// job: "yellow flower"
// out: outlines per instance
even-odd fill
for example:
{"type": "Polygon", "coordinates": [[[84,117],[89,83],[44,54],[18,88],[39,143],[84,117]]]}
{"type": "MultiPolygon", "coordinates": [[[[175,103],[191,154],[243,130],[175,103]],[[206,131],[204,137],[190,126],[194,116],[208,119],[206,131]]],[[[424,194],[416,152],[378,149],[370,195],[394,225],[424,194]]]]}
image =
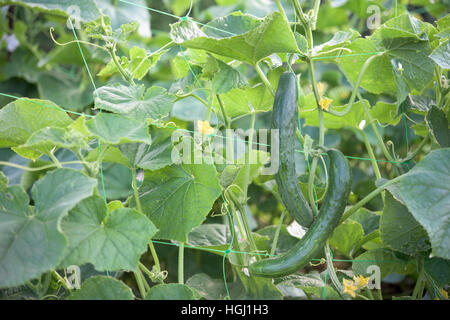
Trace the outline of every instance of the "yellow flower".
{"type": "Polygon", "coordinates": [[[354,276],[353,279],[355,283],[358,288],[358,289],[362,289],[366,287],[368,283],[369,279],[369,277],[365,278],[364,276],[360,275],[358,277],[354,276]]]}
{"type": "Polygon", "coordinates": [[[319,82],[317,83],[317,87],[319,94],[319,95],[321,98],[323,94],[326,89],[325,86],[326,85],[321,82],[319,82]]]}
{"type": "Polygon", "coordinates": [[[333,100],[328,98],[321,98],[321,101],[320,99],[319,104],[323,110],[328,111],[328,109],[330,105],[333,100]]]}
{"type": "Polygon", "coordinates": [[[198,130],[203,134],[209,135],[214,133],[214,128],[211,127],[208,121],[204,121],[198,120],[197,122],[198,130]]]}
{"type": "Polygon", "coordinates": [[[356,297],[356,293],[354,292],[358,289],[357,288],[354,282],[350,280],[344,278],[343,281],[344,289],[344,293],[346,293],[353,297],[356,297]]]}
{"type": "MultiPolygon", "coordinates": [[[[440,289],[440,291],[443,297],[447,300],[448,300],[448,294],[446,290],[442,289],[440,289]]],[[[436,298],[436,300],[441,300],[438,298],[440,297],[436,298]]]]}

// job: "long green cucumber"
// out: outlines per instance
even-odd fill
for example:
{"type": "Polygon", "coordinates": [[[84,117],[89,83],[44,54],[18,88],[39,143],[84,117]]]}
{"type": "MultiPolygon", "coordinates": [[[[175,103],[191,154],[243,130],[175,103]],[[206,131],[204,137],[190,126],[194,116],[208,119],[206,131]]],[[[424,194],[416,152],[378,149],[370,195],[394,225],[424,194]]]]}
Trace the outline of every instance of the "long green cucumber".
{"type": "Polygon", "coordinates": [[[347,160],[341,152],[330,148],[327,152],[330,161],[328,189],[319,212],[319,216],[308,230],[302,239],[292,248],[284,254],[277,257],[263,260],[254,263],[249,266],[250,273],[256,276],[269,277],[273,278],[285,276],[296,272],[307,264],[323,250],[327,240],[339,224],[341,218],[345,210],[346,205],[351,189],[351,169],[347,160]]]}
{"type": "Polygon", "coordinates": [[[278,86],[273,106],[272,125],[272,129],[279,129],[279,166],[278,171],[275,175],[275,178],[281,199],[286,209],[297,222],[304,227],[308,227],[313,223],[314,217],[313,213],[310,207],[302,193],[298,183],[295,165],[295,156],[296,134],[298,119],[298,99],[296,77],[294,73],[290,72],[286,72],[281,75],[278,86]]]}

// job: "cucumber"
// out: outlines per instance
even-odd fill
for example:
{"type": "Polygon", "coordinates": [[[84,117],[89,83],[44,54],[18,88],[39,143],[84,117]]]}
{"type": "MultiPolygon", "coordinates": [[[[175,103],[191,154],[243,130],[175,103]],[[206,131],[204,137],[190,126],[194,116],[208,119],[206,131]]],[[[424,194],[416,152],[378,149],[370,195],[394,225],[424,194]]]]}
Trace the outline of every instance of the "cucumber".
{"type": "Polygon", "coordinates": [[[322,205],[320,209],[318,217],[304,236],[294,247],[284,254],[278,257],[262,260],[254,263],[249,266],[249,270],[252,275],[272,278],[285,276],[296,272],[300,269],[305,266],[323,250],[327,240],[332,234],[334,230],[338,225],[344,212],[351,189],[352,180],[351,173],[351,169],[347,160],[341,152],[330,148],[327,152],[330,161],[329,176],[329,185],[322,205]]]}
{"type": "Polygon", "coordinates": [[[281,75],[278,86],[273,106],[272,123],[272,129],[279,129],[279,166],[278,171],[275,175],[275,178],[280,196],[283,204],[292,217],[302,226],[308,227],[313,223],[314,217],[313,213],[310,207],[302,193],[298,183],[295,165],[295,157],[296,133],[298,121],[298,99],[296,77],[294,73],[290,72],[286,72],[281,75]]]}

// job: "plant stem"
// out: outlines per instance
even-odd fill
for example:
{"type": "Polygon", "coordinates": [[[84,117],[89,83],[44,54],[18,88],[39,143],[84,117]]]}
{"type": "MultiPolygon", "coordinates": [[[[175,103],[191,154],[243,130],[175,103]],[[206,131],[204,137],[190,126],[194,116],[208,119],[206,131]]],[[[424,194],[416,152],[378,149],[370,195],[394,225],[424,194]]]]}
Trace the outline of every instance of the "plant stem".
{"type": "Polygon", "coordinates": [[[273,97],[274,96],[275,98],[275,92],[266,76],[260,67],[258,63],[256,63],[255,66],[255,68],[259,76],[263,82],[269,90],[273,97]]]}
{"type": "Polygon", "coordinates": [[[320,6],[320,0],[315,0],[314,6],[313,9],[313,15],[311,25],[312,30],[314,30],[316,29],[316,25],[318,17],[319,10],[320,6]]]}
{"type": "Polygon", "coordinates": [[[427,135],[421,142],[417,148],[404,159],[398,160],[402,162],[407,162],[415,158],[417,155],[423,148],[428,142],[430,140],[430,136],[428,133],[427,135]]]}
{"type": "Polygon", "coordinates": [[[56,270],[52,270],[53,275],[57,278],[59,283],[68,291],[72,290],[68,287],[65,277],[64,279],[60,274],[59,276],[59,274],[56,270]]]}
{"type": "MultiPolygon", "coordinates": [[[[246,215],[246,213],[245,209],[241,204],[234,194],[230,192],[229,195],[240,214],[243,223],[246,236],[250,244],[250,247],[251,251],[258,251],[256,244],[254,241],[249,225],[246,215]]],[[[255,259],[260,260],[260,258],[257,254],[255,259]]]]}
{"type": "MultiPolygon", "coordinates": [[[[24,166],[9,162],[0,161],[0,166],[6,166],[15,168],[31,172],[36,172],[53,168],[58,167],[55,163],[51,164],[40,167],[34,168],[24,166]]],[[[76,161],[68,161],[66,162],[60,162],[61,165],[82,164],[86,164],[88,162],[76,161]]]]}
{"type": "MultiPolygon", "coordinates": [[[[144,214],[140,200],[136,176],[136,168],[137,167],[133,166],[132,171],[132,187],[134,194],[135,199],[137,208],[140,213],[144,214]]],[[[159,258],[158,257],[152,241],[150,238],[149,244],[150,250],[156,267],[158,272],[162,271],[161,270],[160,267],[159,258]]]]}
{"type": "Polygon", "coordinates": [[[308,25],[307,20],[303,11],[300,4],[299,4],[298,0],[291,0],[293,4],[296,14],[303,25],[306,29],[307,23],[308,25]]]}
{"type": "Polygon", "coordinates": [[[222,99],[221,99],[219,94],[216,95],[219,105],[222,115],[224,122],[225,125],[227,129],[230,129],[230,119],[227,115],[226,111],[224,107],[222,99]]]}
{"type": "Polygon", "coordinates": [[[138,268],[138,271],[134,272],[134,276],[142,299],[144,299],[146,296],[146,292],[143,280],[141,277],[141,274],[138,268]]]}
{"type": "Polygon", "coordinates": [[[422,267],[420,272],[415,286],[413,292],[412,297],[417,300],[420,299],[422,299],[423,295],[424,286],[425,282],[425,272],[423,267],[422,267]]]}
{"type": "Polygon", "coordinates": [[[116,48],[115,43],[113,46],[109,47],[108,46],[108,51],[111,57],[119,72],[126,81],[132,85],[135,85],[135,83],[131,76],[125,71],[121,65],[115,52],[116,48]]]}
{"type": "MultiPolygon", "coordinates": [[[[358,99],[362,102],[363,107],[368,120],[375,134],[380,147],[381,147],[383,153],[388,161],[395,162],[395,160],[390,154],[386,147],[373,118],[369,111],[369,108],[368,108],[359,91],[360,90],[356,90],[358,99]]],[[[346,72],[339,63],[338,66],[339,70],[343,73],[346,79],[350,84],[354,88],[355,87],[352,81],[346,72]]]]}
{"type": "Polygon", "coordinates": [[[342,218],[341,219],[341,223],[342,223],[361,208],[367,203],[370,201],[383,191],[385,188],[398,182],[403,178],[405,177],[405,175],[401,175],[387,182],[370,193],[356,204],[344,213],[342,218]]]}
{"type": "Polygon", "coordinates": [[[53,153],[54,152],[49,152],[48,156],[49,156],[52,161],[54,162],[56,167],[58,168],[62,168],[62,165],[57,158],[53,153]]]}
{"type": "Polygon", "coordinates": [[[271,249],[270,254],[274,256],[277,245],[278,240],[281,229],[282,224],[285,216],[286,210],[287,209],[284,209],[281,214],[279,222],[278,222],[271,249]]]}
{"type": "Polygon", "coordinates": [[[434,72],[435,70],[435,75],[437,83],[436,88],[436,105],[440,110],[442,103],[442,94],[441,75],[441,71],[439,66],[436,66],[434,72]]]}
{"type": "Polygon", "coordinates": [[[374,170],[375,175],[377,179],[381,179],[381,174],[372,148],[366,134],[365,134],[364,130],[361,129],[360,132],[362,136],[371,161],[372,166],[374,170]]]}
{"type": "Polygon", "coordinates": [[[325,253],[326,257],[327,269],[329,272],[331,280],[333,284],[337,290],[339,294],[341,294],[343,290],[341,285],[339,281],[333,264],[333,260],[331,255],[331,251],[327,240],[325,247],[325,253]]]}
{"type": "Polygon", "coordinates": [[[185,243],[181,242],[179,247],[178,258],[178,283],[180,284],[184,284],[184,244],[185,243]]]}
{"type": "Polygon", "coordinates": [[[277,4],[278,9],[285,19],[287,22],[288,20],[288,19],[285,11],[280,1],[281,0],[275,0],[276,6],[277,4]]]}
{"type": "MultiPolygon", "coordinates": [[[[311,82],[316,102],[318,108],[319,126],[319,147],[324,145],[325,132],[323,111],[320,105],[320,99],[321,99],[316,79],[315,74],[314,62],[308,58],[309,72],[310,72],[311,82]]],[[[314,194],[314,186],[315,174],[318,162],[318,158],[314,157],[311,165],[308,180],[308,195],[310,204],[313,209],[318,215],[318,211],[314,194]]],[[[313,46],[313,38],[312,34],[311,25],[307,23],[306,29],[308,48],[308,54],[311,55],[313,46]]]]}
{"type": "Polygon", "coordinates": [[[254,128],[255,126],[256,115],[252,110],[251,115],[250,130],[249,134],[248,147],[248,153],[245,165],[244,172],[245,173],[244,178],[243,186],[244,196],[244,201],[247,201],[248,187],[248,186],[250,182],[250,160],[252,159],[253,147],[254,128]]]}
{"type": "Polygon", "coordinates": [[[345,116],[351,109],[355,101],[357,94],[359,91],[359,87],[361,82],[364,75],[364,74],[372,61],[376,58],[385,53],[383,52],[372,56],[366,60],[360,72],[356,82],[353,88],[352,94],[350,98],[349,102],[347,106],[344,110],[340,111],[336,111],[331,108],[329,109],[329,113],[334,115],[337,116],[345,116]]]}

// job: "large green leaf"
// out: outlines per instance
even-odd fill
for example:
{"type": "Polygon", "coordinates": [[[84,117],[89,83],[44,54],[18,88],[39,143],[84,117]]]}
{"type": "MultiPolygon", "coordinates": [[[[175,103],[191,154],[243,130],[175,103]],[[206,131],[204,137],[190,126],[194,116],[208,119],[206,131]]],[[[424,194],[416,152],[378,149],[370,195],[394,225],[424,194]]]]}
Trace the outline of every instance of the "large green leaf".
{"type": "Polygon", "coordinates": [[[96,196],[85,199],[81,202],[62,220],[61,227],[69,242],[67,254],[61,264],[62,268],[70,265],[92,263],[98,271],[109,270],[137,270],[139,258],[147,249],[148,242],[157,230],[151,221],[145,216],[133,209],[125,208],[120,208],[108,214],[105,202],[102,198],[96,196]]]}
{"type": "Polygon", "coordinates": [[[450,69],[450,41],[448,40],[442,43],[431,53],[430,58],[443,69],[450,69]]]}
{"type": "Polygon", "coordinates": [[[388,246],[393,249],[410,255],[415,255],[427,250],[430,248],[428,236],[425,230],[414,218],[405,206],[399,202],[392,196],[390,192],[387,192],[385,196],[385,207],[380,222],[380,227],[381,239],[384,245],[388,246]]]}
{"type": "Polygon", "coordinates": [[[129,161],[129,165],[148,170],[157,170],[169,165],[173,164],[172,157],[172,149],[173,145],[171,139],[171,133],[174,131],[167,129],[158,129],[152,131],[152,141],[151,145],[139,143],[120,144],[119,148],[122,153],[129,161]]]}
{"type": "Polygon", "coordinates": [[[47,11],[53,11],[59,13],[63,13],[66,15],[76,15],[82,21],[89,21],[98,18],[101,14],[94,0],[79,0],[75,2],[68,0],[7,0],[5,1],[0,1],[0,5],[11,4],[25,5],[29,7],[36,8],[47,11]],[[79,9],[79,11],[74,10],[72,6],[76,5],[79,9]]]}
{"type": "Polygon", "coordinates": [[[401,196],[414,217],[427,231],[431,241],[433,255],[447,259],[450,259],[450,186],[448,182],[450,178],[450,148],[433,150],[420,162],[414,167],[400,183],[401,196]]]}
{"type": "Polygon", "coordinates": [[[329,239],[330,245],[337,249],[341,253],[348,257],[353,257],[353,253],[359,248],[359,243],[364,236],[364,230],[361,224],[355,221],[350,220],[345,222],[337,227],[334,231],[332,237],[329,239]]]}
{"type": "Polygon", "coordinates": [[[211,300],[220,300],[226,298],[227,294],[223,279],[213,279],[208,275],[204,273],[199,273],[191,277],[186,281],[186,285],[191,288],[195,289],[200,295],[206,299],[211,300]]]}
{"type": "Polygon", "coordinates": [[[118,115],[106,113],[99,113],[92,119],[86,121],[86,126],[91,133],[97,137],[110,144],[115,144],[133,142],[141,142],[151,144],[151,139],[148,131],[148,127],[146,122],[131,119],[118,115]]]}
{"type": "Polygon", "coordinates": [[[371,275],[372,271],[368,268],[372,266],[376,266],[380,268],[380,275],[382,279],[388,275],[392,273],[405,274],[409,274],[414,271],[415,268],[412,268],[410,262],[406,259],[401,259],[395,255],[394,251],[384,248],[380,248],[378,249],[370,250],[358,256],[353,262],[352,268],[355,275],[362,275],[367,276],[371,275]]]}
{"type": "MultiPolygon", "coordinates": [[[[85,108],[93,102],[91,84],[85,81],[81,73],[74,75],[70,75],[62,71],[58,71],[52,70],[52,72],[42,73],[40,74],[37,85],[41,98],[52,101],[67,110],[79,112],[83,111],[85,108]]],[[[78,51],[78,55],[80,55],[79,50],[78,51]]]]}
{"type": "Polygon", "coordinates": [[[445,148],[450,147],[450,132],[448,124],[448,120],[446,115],[444,111],[435,106],[432,106],[425,117],[425,121],[428,128],[430,134],[434,141],[442,147],[445,148]]]}
{"type": "Polygon", "coordinates": [[[0,147],[14,147],[25,143],[34,132],[47,127],[57,127],[64,128],[71,124],[72,120],[60,107],[49,101],[33,99],[21,99],[10,103],[0,110],[0,147]]]}
{"type": "MultiPolygon", "coordinates": [[[[233,117],[248,114],[251,110],[250,105],[257,111],[268,111],[272,109],[274,99],[271,93],[263,83],[259,83],[253,86],[233,89],[224,94],[220,95],[228,116],[233,117]]],[[[267,77],[273,88],[277,87],[280,76],[283,71],[283,68],[276,68],[278,69],[271,70],[267,73],[267,77]]],[[[214,105],[218,105],[217,99],[214,105]]]]}
{"type": "Polygon", "coordinates": [[[208,213],[211,209],[214,202],[220,194],[221,190],[214,166],[204,164],[198,165],[174,165],[155,171],[145,171],[145,177],[139,192],[144,213],[148,215],[155,224],[159,231],[155,237],[161,239],[176,240],[185,242],[187,239],[187,234],[194,228],[202,224],[208,213]]]}
{"type": "Polygon", "coordinates": [[[197,300],[198,294],[191,288],[183,284],[171,283],[169,284],[162,284],[151,287],[151,288],[148,294],[145,298],[145,300],[197,300]]]}
{"type": "Polygon", "coordinates": [[[154,86],[146,90],[143,85],[134,86],[130,86],[119,84],[113,84],[98,88],[94,93],[95,103],[95,108],[109,111],[123,115],[141,121],[145,119],[160,120],[169,115],[172,105],[174,101],[174,97],[168,94],[164,88],[154,86]]]}
{"type": "Polygon", "coordinates": [[[146,37],[151,37],[151,29],[150,22],[151,18],[150,15],[150,11],[142,9],[142,6],[146,6],[147,4],[145,0],[133,0],[134,5],[125,2],[110,0],[95,0],[99,8],[103,13],[111,18],[111,25],[113,29],[119,28],[123,24],[129,23],[131,21],[137,21],[139,25],[138,31],[141,36],[146,37]]]}
{"type": "Polygon", "coordinates": [[[201,49],[220,55],[228,57],[251,64],[255,64],[262,59],[269,56],[274,53],[298,52],[295,38],[288,23],[279,12],[275,12],[261,19],[239,12],[235,12],[227,16],[212,21],[201,29],[192,20],[183,20],[171,25],[171,36],[174,41],[188,48],[201,49]]]}
{"type": "Polygon", "coordinates": [[[0,287],[7,287],[20,285],[38,276],[47,270],[56,266],[67,246],[67,240],[60,231],[60,219],[80,201],[92,195],[97,180],[92,179],[77,171],[69,169],[58,169],[49,173],[33,185],[32,193],[35,204],[34,208],[28,207],[29,200],[25,192],[18,186],[13,186],[0,193],[0,287]]]}
{"type": "Polygon", "coordinates": [[[73,292],[68,298],[68,300],[134,300],[134,296],[131,289],[126,285],[122,282],[116,279],[111,277],[101,276],[95,276],[88,279],[81,285],[80,289],[73,292]]]}
{"type": "Polygon", "coordinates": [[[331,285],[327,285],[321,277],[317,272],[307,274],[303,275],[293,275],[278,279],[281,280],[277,282],[277,286],[282,286],[298,288],[304,291],[310,298],[315,299],[328,299],[335,300],[342,299],[340,296],[331,285]]]}

